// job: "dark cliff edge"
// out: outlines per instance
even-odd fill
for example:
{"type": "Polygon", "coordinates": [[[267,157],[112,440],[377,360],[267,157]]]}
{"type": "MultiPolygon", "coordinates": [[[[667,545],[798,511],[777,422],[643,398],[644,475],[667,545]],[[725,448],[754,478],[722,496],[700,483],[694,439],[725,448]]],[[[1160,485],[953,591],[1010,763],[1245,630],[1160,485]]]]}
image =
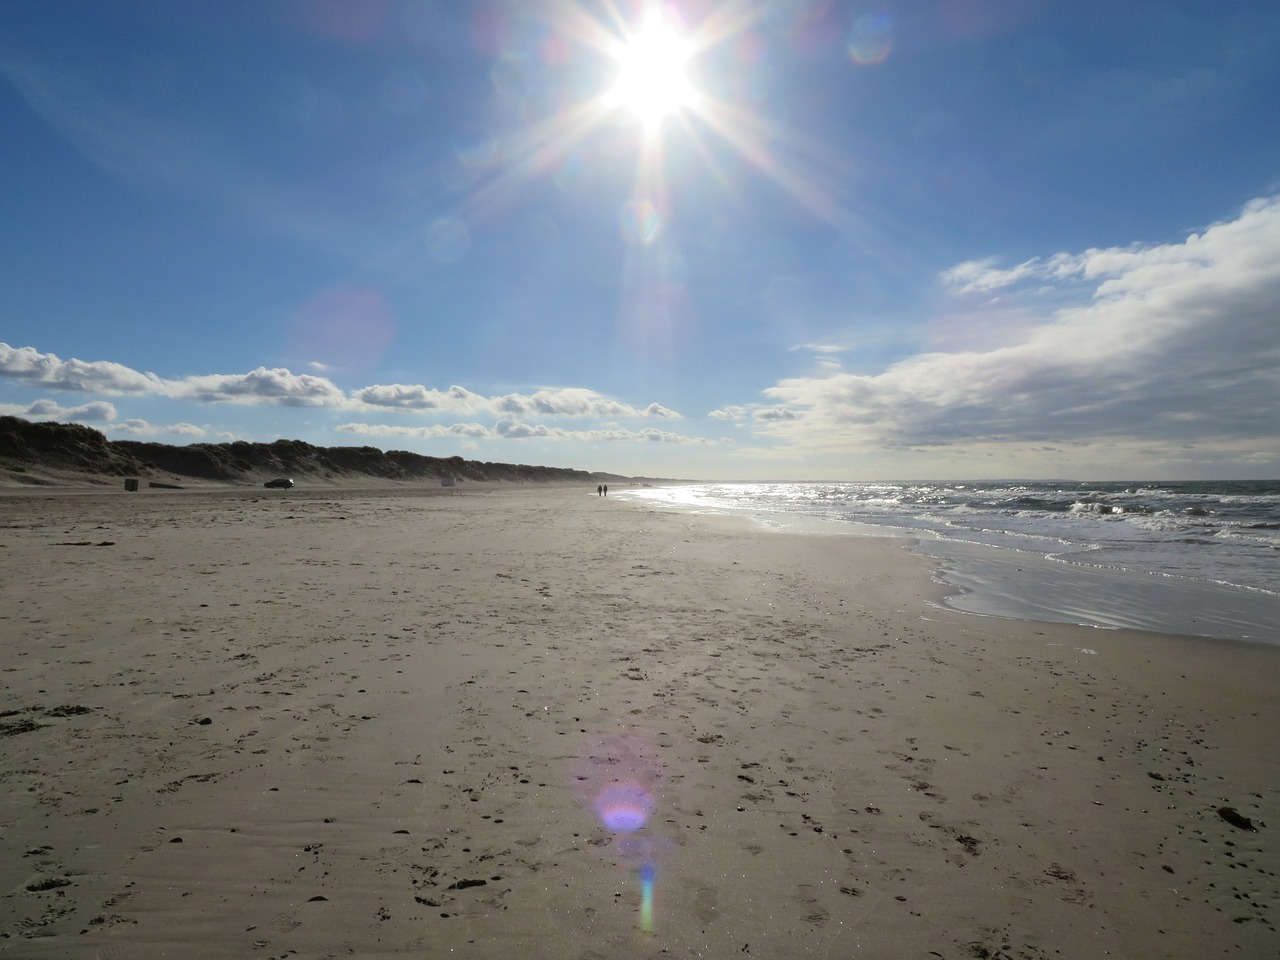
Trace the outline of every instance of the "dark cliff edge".
{"type": "Polygon", "coordinates": [[[116,485],[126,478],[180,483],[185,480],[206,484],[248,484],[279,476],[302,481],[349,483],[365,480],[421,482],[472,481],[601,483],[643,479],[567,468],[475,461],[456,456],[441,458],[397,450],[385,451],[372,447],[321,447],[299,440],[280,439],[269,443],[197,443],[184,446],[129,440],[112,441],[99,431],[79,424],[29,421],[11,416],[0,416],[0,483],[46,486],[76,484],[116,485]]]}

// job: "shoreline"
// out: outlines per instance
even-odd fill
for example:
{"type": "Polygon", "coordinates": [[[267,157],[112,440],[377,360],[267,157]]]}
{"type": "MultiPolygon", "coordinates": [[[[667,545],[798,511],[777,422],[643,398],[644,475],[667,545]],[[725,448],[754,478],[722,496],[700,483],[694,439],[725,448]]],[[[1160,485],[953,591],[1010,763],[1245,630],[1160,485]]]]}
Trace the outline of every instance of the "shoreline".
{"type": "MultiPolygon", "coordinates": [[[[1102,630],[1129,629],[1158,634],[1169,633],[1213,639],[1280,646],[1280,596],[1258,588],[1179,575],[1092,564],[1075,554],[1060,556],[952,537],[943,537],[923,529],[800,513],[758,512],[745,508],[661,499],[654,502],[667,509],[700,515],[738,517],[773,533],[879,537],[911,542],[910,550],[934,564],[948,592],[942,602],[948,608],[976,615],[1043,623],[1061,623],[1102,630]]],[[[650,499],[642,492],[630,491],[635,499],[650,499]]]]}
{"type": "Polygon", "coordinates": [[[356,491],[282,497],[0,498],[0,553],[12,573],[1,586],[4,730],[0,955],[13,957],[443,955],[780,957],[848,955],[1036,958],[1265,956],[1275,952],[1280,852],[1273,838],[1280,763],[1274,754],[1280,651],[1269,646],[981,617],[940,607],[931,565],[894,540],[774,535],[734,519],[683,514],[572,487],[528,487],[469,497],[401,497],[356,491]],[[622,770],[639,831],[612,831],[598,806],[610,778],[599,771],[622,770]],[[1257,832],[1233,826],[1220,807],[1253,821],[1257,832]]]}
{"type": "Polygon", "coordinates": [[[943,566],[941,575],[952,591],[946,602],[951,608],[972,614],[1042,622],[1058,622],[1101,630],[1131,629],[1150,633],[1184,635],[1216,641],[1280,646],[1280,597],[1254,588],[1175,575],[1108,567],[979,544],[928,542],[913,549],[943,566]]]}

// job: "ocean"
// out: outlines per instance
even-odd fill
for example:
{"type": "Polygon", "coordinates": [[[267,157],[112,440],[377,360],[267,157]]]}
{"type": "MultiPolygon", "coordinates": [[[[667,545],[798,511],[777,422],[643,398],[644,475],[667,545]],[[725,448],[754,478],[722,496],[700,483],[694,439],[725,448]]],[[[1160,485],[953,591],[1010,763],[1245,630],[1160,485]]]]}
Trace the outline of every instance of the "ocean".
{"type": "Polygon", "coordinates": [[[705,484],[635,489],[625,494],[685,510],[748,515],[776,528],[912,538],[914,550],[937,561],[940,581],[951,588],[946,605],[975,614],[1084,624],[1100,628],[1129,628],[1280,644],[1280,481],[1186,482],[1102,482],[986,481],[947,483],[803,483],[705,484]]]}

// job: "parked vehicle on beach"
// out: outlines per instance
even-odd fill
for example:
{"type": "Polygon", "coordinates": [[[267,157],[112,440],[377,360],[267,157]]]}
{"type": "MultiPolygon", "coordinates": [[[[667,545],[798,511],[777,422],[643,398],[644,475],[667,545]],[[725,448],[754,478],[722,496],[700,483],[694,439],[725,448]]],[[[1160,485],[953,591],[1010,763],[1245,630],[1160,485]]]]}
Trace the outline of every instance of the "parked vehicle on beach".
{"type": "Polygon", "coordinates": [[[263,487],[270,488],[281,488],[288,489],[294,487],[294,480],[287,478],[275,478],[265,482],[263,487]]]}

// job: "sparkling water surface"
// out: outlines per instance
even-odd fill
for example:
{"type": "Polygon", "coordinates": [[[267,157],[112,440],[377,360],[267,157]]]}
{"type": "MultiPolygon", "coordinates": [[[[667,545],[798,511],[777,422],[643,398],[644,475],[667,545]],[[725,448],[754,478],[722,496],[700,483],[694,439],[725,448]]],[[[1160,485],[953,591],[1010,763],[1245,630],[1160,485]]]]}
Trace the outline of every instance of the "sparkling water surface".
{"type": "Polygon", "coordinates": [[[630,494],[684,509],[747,514],[779,529],[796,528],[805,521],[822,520],[826,529],[912,537],[916,550],[939,561],[941,581],[955,589],[947,604],[974,613],[1280,643],[1280,481],[1190,482],[1093,482],[989,481],[956,483],[826,483],[708,484],[640,489],[630,494]]]}

